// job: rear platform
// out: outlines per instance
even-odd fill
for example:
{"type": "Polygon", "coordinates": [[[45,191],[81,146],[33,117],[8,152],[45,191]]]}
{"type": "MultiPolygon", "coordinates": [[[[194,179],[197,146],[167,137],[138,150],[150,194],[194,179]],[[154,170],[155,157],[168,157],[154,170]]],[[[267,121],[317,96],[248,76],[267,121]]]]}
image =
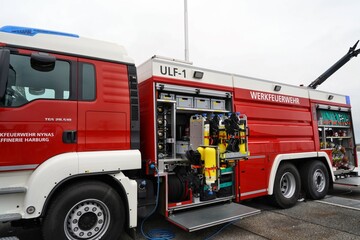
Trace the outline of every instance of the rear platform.
{"type": "Polygon", "coordinates": [[[184,212],[176,212],[169,216],[168,220],[172,222],[176,225],[190,232],[225,223],[237,220],[254,215],[260,213],[260,210],[239,204],[233,203],[228,203],[226,204],[203,207],[203,208],[192,210],[184,212]]]}
{"type": "Polygon", "coordinates": [[[356,176],[353,177],[341,178],[340,178],[335,181],[334,184],[341,185],[350,186],[354,186],[359,187],[360,185],[360,177],[356,176]]]}

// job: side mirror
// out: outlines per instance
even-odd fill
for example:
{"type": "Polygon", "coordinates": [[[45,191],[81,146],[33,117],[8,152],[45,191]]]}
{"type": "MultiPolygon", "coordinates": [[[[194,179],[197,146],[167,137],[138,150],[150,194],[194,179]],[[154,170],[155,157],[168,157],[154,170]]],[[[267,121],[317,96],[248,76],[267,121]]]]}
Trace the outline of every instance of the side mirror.
{"type": "Polygon", "coordinates": [[[6,49],[0,49],[0,100],[3,99],[4,96],[6,91],[6,87],[8,79],[9,66],[10,62],[10,50],[6,49]]]}
{"type": "Polygon", "coordinates": [[[48,72],[52,71],[55,67],[56,58],[54,56],[43,53],[32,53],[31,56],[31,67],[36,70],[39,71],[44,72],[48,72]]]}

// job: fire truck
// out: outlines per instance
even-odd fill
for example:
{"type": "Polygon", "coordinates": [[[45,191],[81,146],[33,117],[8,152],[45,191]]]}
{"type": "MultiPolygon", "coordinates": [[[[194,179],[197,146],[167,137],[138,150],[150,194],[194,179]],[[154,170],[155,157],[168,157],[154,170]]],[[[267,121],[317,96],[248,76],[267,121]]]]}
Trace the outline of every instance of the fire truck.
{"type": "MultiPolygon", "coordinates": [[[[138,226],[137,220],[139,216],[143,218],[155,208],[169,221],[189,232],[255,215],[261,211],[241,204],[244,200],[268,195],[281,209],[294,206],[300,197],[322,199],[334,183],[359,185],[359,172],[349,96],[314,90],[324,76],[307,87],[291,85],[197,67],[188,62],[156,56],[137,67],[123,48],[117,44],[90,39],[67,33],[22,27],[4,26],[0,31],[0,222],[26,223],[33,220],[42,224],[44,239],[118,239],[123,228],[134,229],[138,226]]],[[[359,53],[355,45],[342,60],[340,65],[359,53]]]]}

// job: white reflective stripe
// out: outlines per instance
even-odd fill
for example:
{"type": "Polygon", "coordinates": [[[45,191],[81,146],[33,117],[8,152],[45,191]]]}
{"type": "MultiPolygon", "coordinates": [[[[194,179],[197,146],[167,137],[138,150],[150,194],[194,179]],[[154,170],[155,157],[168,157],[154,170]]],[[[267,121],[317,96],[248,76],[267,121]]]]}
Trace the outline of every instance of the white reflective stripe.
{"type": "Polygon", "coordinates": [[[330,174],[334,182],[335,180],[335,176],[332,169],[332,165],[330,161],[329,156],[324,152],[303,152],[305,153],[301,153],[281,154],[277,155],[273,162],[270,174],[268,188],[268,194],[271,195],[273,194],[273,190],[276,174],[281,161],[291,160],[296,159],[302,159],[318,157],[323,157],[325,158],[327,163],[330,170],[330,174]]]}
{"type": "MultiPolygon", "coordinates": [[[[37,217],[41,214],[45,202],[51,191],[55,187],[61,182],[71,176],[90,173],[103,173],[126,170],[141,169],[141,156],[139,150],[120,150],[118,151],[111,151],[77,152],[64,153],[55,156],[49,159],[37,167],[37,168],[31,175],[26,184],[28,190],[25,196],[24,206],[34,206],[38,210],[31,214],[24,213],[23,218],[32,218],[37,217]]],[[[131,183],[130,185],[136,192],[137,187],[136,183],[131,183]]],[[[128,194],[130,190],[126,189],[125,190],[128,194]]],[[[131,198],[136,200],[136,197],[131,198]]]]}
{"type": "Polygon", "coordinates": [[[203,68],[195,67],[191,65],[178,62],[161,59],[156,58],[154,59],[150,59],[151,65],[146,64],[144,65],[140,65],[138,69],[142,74],[143,76],[147,76],[143,73],[146,71],[151,71],[150,76],[156,76],[163,77],[169,79],[186,82],[192,82],[198,84],[210,84],[218,86],[229,87],[233,88],[233,82],[232,75],[228,73],[221,72],[207,69],[203,68]],[[203,78],[197,79],[193,77],[195,71],[203,72],[203,78]],[[150,67],[150,69],[142,69],[145,67],[150,67]],[[222,81],[219,85],[219,78],[222,81]]]}
{"type": "Polygon", "coordinates": [[[127,200],[128,204],[128,208],[124,210],[128,212],[129,219],[128,223],[128,227],[131,228],[135,228],[137,225],[137,197],[137,182],[134,180],[132,180],[127,177],[121,172],[113,176],[113,177],[119,181],[119,182],[123,187],[126,193],[127,200]]]}
{"type": "Polygon", "coordinates": [[[329,173],[332,178],[333,182],[336,180],[334,172],[332,166],[332,162],[331,162],[329,157],[327,153],[325,152],[318,152],[318,156],[320,157],[324,157],[325,158],[327,163],[330,170],[330,172],[329,173]]]}
{"type": "Polygon", "coordinates": [[[233,76],[234,88],[237,89],[241,89],[249,91],[258,92],[260,92],[266,94],[282,95],[301,98],[308,99],[309,97],[308,88],[305,88],[292,85],[288,85],[283,83],[279,83],[272,81],[260,79],[244,76],[239,75],[235,75],[233,76]],[[278,85],[282,86],[281,92],[277,92],[273,91],[275,84],[278,85]]]}
{"type": "Polygon", "coordinates": [[[38,164],[31,164],[27,165],[18,165],[8,166],[4,166],[0,167],[0,171],[4,171],[21,170],[31,170],[36,168],[40,165],[38,164]]]}
{"type": "Polygon", "coordinates": [[[241,196],[246,196],[255,194],[262,193],[267,191],[267,189],[262,189],[258,190],[249,192],[241,193],[241,196]]]}
{"type": "Polygon", "coordinates": [[[116,151],[105,151],[83,152],[78,152],[79,163],[78,168],[79,166],[79,173],[88,173],[101,172],[123,170],[132,170],[141,168],[141,154],[139,150],[120,150],[116,151]]]}
{"type": "Polygon", "coordinates": [[[332,93],[309,89],[309,98],[312,100],[325,101],[329,103],[330,104],[338,103],[343,104],[347,104],[346,101],[346,96],[338,94],[334,94],[332,93]],[[332,94],[333,98],[331,101],[328,98],[330,94],[331,96],[332,94]]]}

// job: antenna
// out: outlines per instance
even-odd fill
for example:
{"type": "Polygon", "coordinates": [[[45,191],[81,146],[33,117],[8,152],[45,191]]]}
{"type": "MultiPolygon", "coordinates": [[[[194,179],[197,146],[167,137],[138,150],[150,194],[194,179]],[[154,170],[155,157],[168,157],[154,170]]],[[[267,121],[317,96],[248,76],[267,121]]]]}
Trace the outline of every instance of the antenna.
{"type": "Polygon", "coordinates": [[[188,32],[188,15],[187,0],[184,0],[184,27],[185,43],[185,61],[189,62],[189,53],[188,32]]]}

